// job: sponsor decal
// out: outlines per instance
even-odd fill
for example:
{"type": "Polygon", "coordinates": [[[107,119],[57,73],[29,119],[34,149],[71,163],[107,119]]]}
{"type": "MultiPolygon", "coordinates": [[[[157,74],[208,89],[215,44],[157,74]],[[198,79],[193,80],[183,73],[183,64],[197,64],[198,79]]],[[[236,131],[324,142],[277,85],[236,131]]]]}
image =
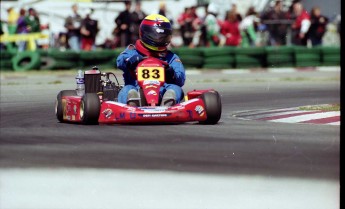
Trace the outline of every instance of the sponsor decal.
{"type": "Polygon", "coordinates": [[[128,106],[124,107],[126,108],[128,112],[132,112],[136,111],[136,107],[128,106]]]}
{"type": "Polygon", "coordinates": [[[101,113],[105,115],[105,118],[109,119],[113,113],[113,111],[112,110],[108,108],[109,109],[106,109],[101,113]]]}
{"type": "Polygon", "coordinates": [[[160,85],[160,82],[157,80],[144,80],[143,85],[160,85]]]}
{"type": "Polygon", "coordinates": [[[155,85],[147,85],[146,87],[145,85],[145,89],[152,88],[157,88],[157,86],[155,85]]]}
{"type": "Polygon", "coordinates": [[[136,113],[131,112],[130,115],[130,119],[136,119],[136,113]]]}
{"type": "Polygon", "coordinates": [[[137,108],[145,112],[155,112],[153,113],[158,112],[162,112],[166,111],[169,107],[164,107],[159,106],[155,107],[139,107],[137,108]]]}
{"type": "Polygon", "coordinates": [[[198,105],[195,107],[195,111],[200,115],[198,116],[203,116],[204,114],[204,108],[200,105],[198,105]]]}
{"type": "Polygon", "coordinates": [[[75,105],[74,104],[73,109],[74,115],[78,114],[77,113],[77,106],[75,105]]]}
{"type": "Polygon", "coordinates": [[[147,95],[157,95],[156,91],[152,90],[148,92],[147,95]]]}
{"type": "Polygon", "coordinates": [[[115,114],[115,118],[116,120],[125,119],[125,114],[126,113],[122,112],[118,114],[115,114]]]}
{"type": "Polygon", "coordinates": [[[157,113],[153,113],[151,114],[137,114],[141,117],[148,118],[154,118],[163,117],[167,117],[171,115],[172,114],[165,114],[157,113]]]}

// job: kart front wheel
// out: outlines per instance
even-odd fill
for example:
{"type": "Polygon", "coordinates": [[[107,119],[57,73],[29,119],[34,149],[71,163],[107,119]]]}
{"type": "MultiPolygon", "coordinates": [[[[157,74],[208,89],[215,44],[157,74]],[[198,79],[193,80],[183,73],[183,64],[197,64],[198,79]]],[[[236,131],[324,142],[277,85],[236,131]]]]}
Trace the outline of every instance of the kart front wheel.
{"type": "Polygon", "coordinates": [[[75,90],[63,90],[62,92],[61,90],[57,96],[57,97],[55,105],[55,114],[57,118],[60,122],[63,122],[64,109],[63,104],[62,97],[67,96],[77,96],[77,94],[75,90]]]}
{"type": "Polygon", "coordinates": [[[82,98],[80,105],[80,117],[82,121],[83,124],[98,124],[98,121],[100,113],[100,108],[101,106],[99,96],[95,93],[86,93],[82,98]]]}
{"type": "Polygon", "coordinates": [[[201,124],[217,124],[220,119],[222,111],[222,107],[221,100],[219,93],[215,91],[216,92],[207,92],[201,95],[200,97],[203,101],[205,105],[205,107],[207,118],[205,121],[200,121],[201,124]]]}

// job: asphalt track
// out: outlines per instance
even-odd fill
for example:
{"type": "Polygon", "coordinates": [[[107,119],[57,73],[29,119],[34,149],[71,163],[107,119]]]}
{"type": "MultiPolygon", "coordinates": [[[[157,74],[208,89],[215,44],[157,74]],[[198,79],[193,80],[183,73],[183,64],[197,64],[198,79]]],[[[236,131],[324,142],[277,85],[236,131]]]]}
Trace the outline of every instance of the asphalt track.
{"type": "MultiPolygon", "coordinates": [[[[197,123],[190,123],[175,125],[97,125],[89,126],[59,123],[54,116],[54,101],[59,90],[74,88],[74,76],[67,72],[52,75],[35,73],[27,75],[17,74],[13,75],[5,74],[1,76],[0,168],[5,174],[0,177],[0,183],[18,169],[42,171],[58,169],[76,170],[81,169],[150,172],[170,172],[178,174],[195,175],[203,174],[208,175],[232,176],[245,186],[244,176],[258,176],[277,179],[291,178],[300,180],[321,181],[332,184],[331,189],[337,195],[339,191],[339,158],[340,126],[274,123],[259,121],[243,120],[233,117],[235,113],[247,110],[283,108],[310,105],[340,103],[340,71],[332,72],[266,73],[239,74],[227,75],[208,72],[202,75],[190,75],[184,87],[185,91],[212,87],[219,91],[222,97],[223,111],[221,121],[216,125],[201,125],[197,123]]],[[[318,201],[329,204],[334,208],[339,208],[338,197],[333,195],[330,199],[318,201]]],[[[286,189],[287,193],[278,202],[286,205],[289,201],[287,196],[295,191],[286,189]]],[[[9,208],[9,203],[0,198],[0,207],[9,208]]],[[[239,191],[243,196],[254,195],[239,191]]],[[[276,189],[285,187],[277,183],[276,189]]],[[[169,208],[158,204],[158,208],[169,208]]],[[[182,204],[174,208],[183,208],[182,204]]],[[[254,208],[241,206],[237,208],[254,208]]]]}

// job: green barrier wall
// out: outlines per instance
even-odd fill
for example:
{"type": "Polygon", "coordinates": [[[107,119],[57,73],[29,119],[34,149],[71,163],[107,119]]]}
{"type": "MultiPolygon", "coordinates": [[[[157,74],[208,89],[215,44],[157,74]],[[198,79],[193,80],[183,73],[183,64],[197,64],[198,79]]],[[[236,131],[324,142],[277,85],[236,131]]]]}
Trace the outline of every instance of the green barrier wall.
{"type": "MultiPolygon", "coordinates": [[[[248,47],[244,48],[234,47],[186,48],[188,47],[174,48],[171,50],[178,55],[186,68],[211,69],[257,68],[302,67],[325,66],[340,66],[340,46],[329,47],[331,46],[310,48],[298,46],[281,46],[279,47],[248,47]]],[[[116,57],[125,49],[123,48],[112,50],[105,50],[86,52],[76,52],[69,50],[61,51],[54,49],[45,50],[39,49],[35,51],[17,52],[12,50],[8,51],[1,51],[1,58],[0,67],[1,71],[6,71],[49,70],[73,69],[77,68],[84,69],[90,68],[93,66],[99,66],[100,69],[105,68],[109,69],[116,68],[116,57]]]]}

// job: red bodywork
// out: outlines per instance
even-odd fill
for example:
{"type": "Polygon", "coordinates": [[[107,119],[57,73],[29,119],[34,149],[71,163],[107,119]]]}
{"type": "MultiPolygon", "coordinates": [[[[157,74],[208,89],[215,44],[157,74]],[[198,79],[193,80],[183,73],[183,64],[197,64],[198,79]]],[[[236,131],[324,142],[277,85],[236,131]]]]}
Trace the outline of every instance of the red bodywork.
{"type": "MultiPolygon", "coordinates": [[[[207,114],[204,102],[199,96],[208,91],[214,91],[213,89],[203,90],[196,90],[188,92],[186,97],[186,101],[170,107],[158,106],[159,100],[159,95],[160,87],[164,85],[165,81],[165,69],[168,63],[155,58],[149,57],[138,64],[137,69],[137,78],[139,86],[142,88],[148,106],[140,107],[134,107],[124,104],[112,101],[102,101],[102,96],[100,96],[101,107],[98,122],[101,124],[136,123],[178,122],[203,121],[207,120],[207,114]],[[139,76],[139,72],[143,73],[139,76]]],[[[78,96],[62,96],[63,120],[73,122],[82,122],[80,115],[80,107],[82,97],[78,96]]],[[[93,74],[90,70],[89,73],[93,74]]]]}
{"type": "MultiPolygon", "coordinates": [[[[98,122],[101,124],[142,123],[169,122],[180,122],[203,121],[207,119],[207,111],[206,113],[203,100],[197,97],[203,93],[209,91],[214,91],[211,89],[209,90],[195,90],[187,93],[188,100],[170,107],[156,106],[134,107],[121,103],[110,101],[101,102],[101,108],[98,122]]],[[[62,98],[63,104],[63,118],[65,121],[76,122],[81,122],[80,113],[80,109],[81,97],[77,96],[66,96],[62,98]]]]}

